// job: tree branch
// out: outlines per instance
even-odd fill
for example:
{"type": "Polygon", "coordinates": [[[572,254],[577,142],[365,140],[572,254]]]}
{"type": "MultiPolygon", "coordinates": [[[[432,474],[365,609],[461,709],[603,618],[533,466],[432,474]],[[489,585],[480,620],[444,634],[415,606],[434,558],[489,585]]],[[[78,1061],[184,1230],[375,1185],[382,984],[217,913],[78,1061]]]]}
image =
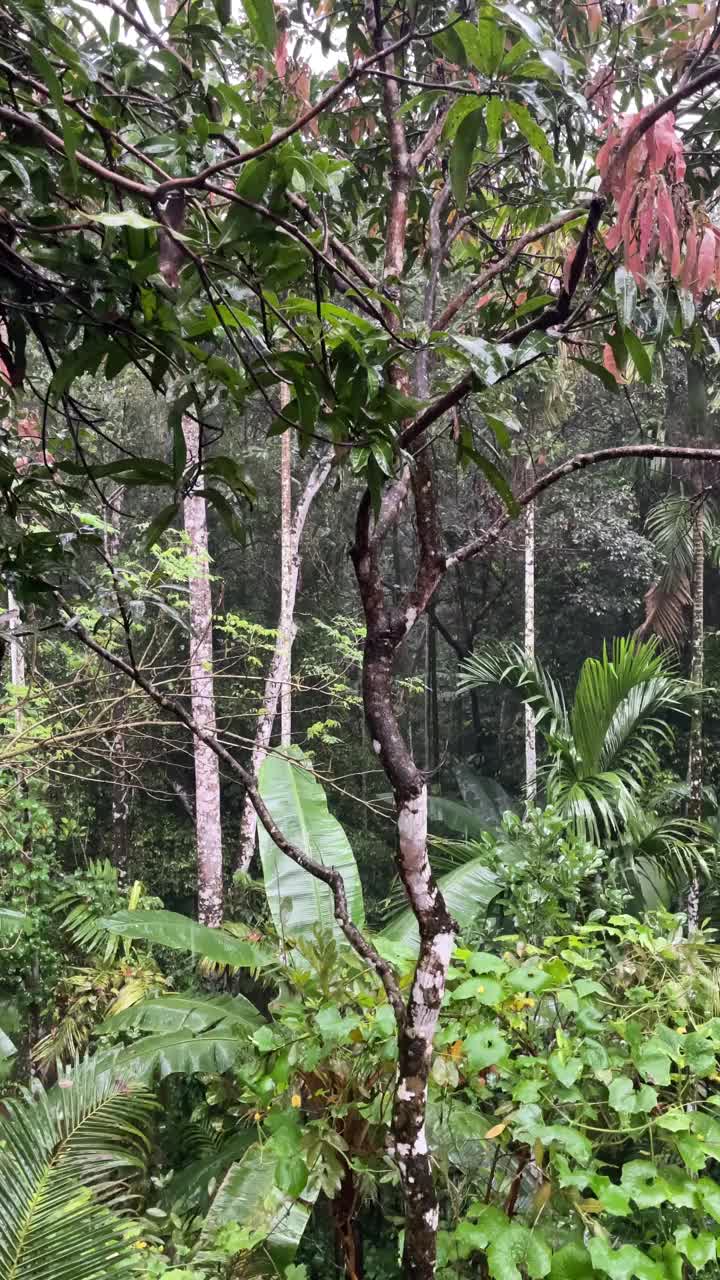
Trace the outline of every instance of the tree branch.
{"type": "Polygon", "coordinates": [[[357,954],[369,964],[379,977],[400,1029],[404,1026],[406,1014],[403,999],[393,971],[350,919],[344,883],[340,873],[313,860],[287,838],[277,825],[259,793],[255,780],[214,735],[200,726],[178,701],[162,692],[143,672],[103,646],[95,637],[89,634],[71,610],[59,592],[54,592],[55,597],[61,609],[70,618],[66,629],[107,664],[122,672],[147,694],[155,704],[168,712],[209,748],[243,784],[263,826],[276,845],[296,864],[329,887],[333,895],[335,917],[346,938],[357,954]]]}

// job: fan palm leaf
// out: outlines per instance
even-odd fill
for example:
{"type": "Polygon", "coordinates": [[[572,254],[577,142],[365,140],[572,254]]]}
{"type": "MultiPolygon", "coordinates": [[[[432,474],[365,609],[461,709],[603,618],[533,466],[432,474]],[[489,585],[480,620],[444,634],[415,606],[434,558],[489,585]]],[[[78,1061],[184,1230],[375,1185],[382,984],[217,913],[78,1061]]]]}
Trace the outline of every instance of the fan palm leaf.
{"type": "Polygon", "coordinates": [[[476,652],[465,659],[460,669],[459,690],[464,691],[479,687],[498,686],[515,689],[534,712],[536,725],[543,728],[543,733],[567,731],[567,711],[562,691],[537,661],[530,661],[519,646],[498,644],[476,652]]]}
{"type": "Polygon", "coordinates": [[[149,1148],[147,1132],[155,1104],[152,1096],[137,1086],[99,1072],[93,1063],[85,1062],[51,1091],[6,1104],[0,1135],[0,1280],[105,1280],[125,1273],[134,1262],[127,1221],[118,1212],[132,1200],[132,1184],[145,1169],[149,1148]]]}
{"type": "Polygon", "coordinates": [[[626,827],[638,808],[641,788],[658,764],[657,748],[673,738],[666,716],[680,712],[693,693],[692,685],[671,673],[655,639],[643,642],[633,638],[615,640],[610,650],[604,647],[601,657],[584,661],[569,715],[561,692],[536,662],[529,662],[515,645],[477,654],[466,661],[460,687],[494,683],[517,690],[525,704],[546,710],[536,723],[548,747],[549,762],[543,771],[548,798],[573,825],[579,835],[598,844],[613,838],[626,827]]]}

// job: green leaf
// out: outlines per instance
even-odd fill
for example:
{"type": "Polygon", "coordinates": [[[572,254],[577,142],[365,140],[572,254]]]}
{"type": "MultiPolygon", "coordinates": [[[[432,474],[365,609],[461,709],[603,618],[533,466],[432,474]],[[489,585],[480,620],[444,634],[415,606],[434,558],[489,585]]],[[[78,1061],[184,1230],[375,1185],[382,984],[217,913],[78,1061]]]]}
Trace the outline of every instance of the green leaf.
{"type": "Polygon", "coordinates": [[[501,136],[503,120],[507,109],[505,101],[497,97],[493,97],[489,99],[486,111],[486,124],[488,147],[493,153],[497,150],[501,136]]]}
{"type": "Polygon", "coordinates": [[[303,1159],[297,1155],[293,1157],[284,1157],[277,1161],[275,1168],[275,1184],[279,1190],[294,1199],[301,1195],[308,1181],[308,1169],[303,1159]]]}
{"type": "Polygon", "coordinates": [[[511,21],[523,30],[533,46],[540,48],[545,43],[542,30],[538,23],[522,10],[512,3],[504,3],[497,6],[500,12],[504,13],[511,21]]]}
{"type": "Polygon", "coordinates": [[[233,1030],[236,1036],[265,1026],[264,1018],[243,995],[202,996],[190,992],[147,998],[107,1018],[101,1029],[105,1033],[131,1029],[146,1032],[176,1032],[189,1031],[200,1033],[214,1029],[233,1030]]]}
{"type": "Polygon", "coordinates": [[[217,1192],[203,1226],[200,1246],[212,1246],[219,1229],[229,1223],[239,1222],[261,1241],[276,1267],[284,1266],[292,1261],[309,1220],[312,1205],[317,1197],[319,1184],[312,1184],[304,1189],[303,1201],[298,1202],[281,1190],[276,1183],[276,1163],[271,1144],[263,1148],[257,1145],[250,1148],[239,1162],[231,1167],[217,1192]]]}
{"type": "Polygon", "coordinates": [[[487,1024],[483,1027],[475,1031],[464,1040],[464,1050],[470,1069],[474,1071],[481,1071],[488,1067],[497,1065],[505,1059],[509,1051],[509,1044],[493,1024],[487,1024]]]}
{"type": "Polygon", "coordinates": [[[625,1244],[619,1249],[615,1250],[603,1239],[597,1237],[590,1240],[588,1246],[592,1263],[596,1269],[610,1276],[612,1280],[631,1280],[636,1277],[640,1280],[667,1280],[665,1269],[662,1264],[651,1261],[647,1256],[634,1246],[625,1244]]]}
{"type": "Polygon", "coordinates": [[[243,7],[256,39],[262,45],[270,52],[273,52],[277,44],[278,37],[273,0],[243,0],[243,7]]]}
{"type": "Polygon", "coordinates": [[[483,100],[472,93],[455,99],[450,108],[443,127],[443,136],[449,143],[454,139],[459,127],[468,116],[477,112],[483,100]]]}
{"type": "Polygon", "coordinates": [[[164,507],[160,511],[154,518],[148,529],[145,540],[145,544],[146,550],[150,551],[155,544],[159,541],[163,533],[170,527],[178,512],[177,504],[173,503],[164,507]]]}
{"type": "Polygon", "coordinates": [[[132,1079],[106,1076],[94,1061],[79,1065],[63,1079],[63,1087],[44,1092],[36,1080],[32,1102],[4,1098],[0,1163],[0,1276],[41,1280],[108,1280],[133,1266],[133,1246],[127,1234],[127,1222],[114,1212],[114,1206],[125,1207],[146,1173],[150,1148],[148,1136],[155,1107],[154,1099],[132,1079]]]}
{"type": "Polygon", "coordinates": [[[640,377],[648,385],[652,385],[652,361],[650,353],[639,337],[630,328],[626,328],[622,330],[626,348],[640,377]]]}
{"type": "Polygon", "coordinates": [[[453,195],[458,208],[462,209],[465,205],[469,175],[483,117],[483,109],[477,109],[464,117],[457,130],[449,158],[449,171],[453,195]]]}
{"type": "Polygon", "coordinates": [[[515,101],[507,101],[507,110],[530,145],[541,157],[548,164],[552,164],[554,159],[552,150],[546,134],[534,119],[526,106],[515,101]]]}
{"type": "Polygon", "coordinates": [[[599,378],[607,390],[615,394],[619,394],[619,386],[613,374],[601,364],[597,362],[588,360],[584,358],[575,357],[574,362],[579,364],[595,377],[599,378]]]}
{"type": "Polygon", "coordinates": [[[690,1226],[684,1225],[675,1229],[674,1235],[677,1248],[688,1260],[693,1267],[698,1270],[706,1266],[709,1262],[717,1260],[717,1241],[715,1235],[703,1230],[695,1236],[690,1226]]]}
{"type": "Polygon", "coordinates": [[[616,270],[614,280],[618,319],[623,327],[629,326],[632,322],[635,311],[637,296],[637,286],[633,275],[621,264],[616,270]]]}
{"type": "MultiPolygon", "coordinates": [[[[338,821],[329,813],[325,794],[301,751],[294,747],[270,755],[261,768],[259,785],[262,798],[283,835],[310,858],[326,867],[332,867],[342,875],[351,919],[361,927],[364,921],[363,895],[358,870],[347,836],[338,821]]],[[[276,846],[264,828],[259,827],[259,844],[265,887],[272,918],[281,937],[300,937],[310,935],[318,928],[331,931],[344,943],[345,939],[335,919],[333,899],[330,888],[294,862],[276,846]]]]}
{"type": "Polygon", "coordinates": [[[578,1080],[582,1073],[584,1064],[581,1059],[574,1057],[565,1060],[559,1051],[553,1051],[548,1060],[548,1065],[553,1074],[565,1087],[570,1087],[578,1080]]]}
{"type": "Polygon", "coordinates": [[[160,223],[130,208],[113,212],[85,214],[89,221],[95,222],[108,227],[127,227],[138,230],[159,227],[160,223]]]}
{"type": "Polygon", "coordinates": [[[478,69],[486,75],[491,76],[495,73],[503,60],[504,46],[504,40],[503,33],[494,10],[484,7],[480,12],[478,18],[478,31],[480,43],[478,54],[478,69]]]}
{"type": "Polygon", "coordinates": [[[206,958],[216,964],[230,967],[260,969],[272,961],[271,955],[256,944],[242,940],[222,928],[211,928],[197,923],[182,914],[163,910],[121,911],[101,923],[111,933],[206,958]]]}

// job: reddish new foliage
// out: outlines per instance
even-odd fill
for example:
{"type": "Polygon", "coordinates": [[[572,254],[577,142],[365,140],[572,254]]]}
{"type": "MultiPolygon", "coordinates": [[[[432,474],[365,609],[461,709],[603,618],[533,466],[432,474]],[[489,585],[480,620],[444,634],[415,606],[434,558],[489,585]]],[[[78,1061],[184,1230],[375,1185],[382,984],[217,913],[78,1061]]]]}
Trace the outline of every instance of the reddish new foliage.
{"type": "Polygon", "coordinates": [[[656,121],[626,154],[623,149],[624,141],[647,113],[648,107],[640,113],[624,117],[619,123],[610,126],[608,138],[598,153],[597,168],[617,203],[617,221],[606,237],[606,247],[612,251],[623,245],[626,264],[640,288],[644,286],[648,271],[657,260],[664,262],[669,275],[698,298],[713,286],[720,289],[720,229],[711,224],[705,210],[691,204],[684,180],[686,166],[683,145],[675,127],[675,116],[669,112],[656,121]]]}

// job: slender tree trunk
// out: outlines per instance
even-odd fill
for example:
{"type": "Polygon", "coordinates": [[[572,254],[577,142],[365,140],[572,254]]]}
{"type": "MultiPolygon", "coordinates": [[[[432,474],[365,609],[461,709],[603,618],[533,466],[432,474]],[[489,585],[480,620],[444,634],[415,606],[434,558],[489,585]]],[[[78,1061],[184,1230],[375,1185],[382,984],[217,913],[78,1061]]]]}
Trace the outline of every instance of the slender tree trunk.
{"type": "MultiPolygon", "coordinates": [[[[529,660],[534,660],[535,654],[535,510],[534,503],[529,503],[525,515],[524,558],[524,646],[526,655],[529,660]]],[[[525,704],[525,756],[526,796],[528,806],[534,804],[536,796],[536,772],[537,768],[535,715],[531,707],[525,704]]]]}
{"type": "MultiPolygon", "coordinates": [[[[704,504],[701,492],[696,499],[697,504],[693,524],[692,624],[690,678],[700,691],[704,678],[704,570],[705,550],[704,527],[704,504]]],[[[689,796],[687,810],[689,818],[700,822],[703,811],[703,715],[702,694],[698,693],[691,710],[688,763],[688,778],[689,796]]],[[[688,891],[687,906],[688,935],[694,934],[699,924],[700,896],[699,880],[695,876],[688,891]]]]}
{"type": "MultiPolygon", "coordinates": [[[[256,778],[268,751],[279,702],[281,707],[281,743],[289,746],[291,735],[291,658],[294,635],[294,615],[301,560],[300,547],[306,521],[313,502],[325,483],[333,465],[334,453],[330,449],[313,468],[294,513],[291,509],[290,478],[291,451],[289,446],[282,459],[281,470],[282,521],[281,544],[281,589],[280,612],[276,641],[264,689],[262,706],[257,720],[250,769],[256,778]]],[[[257,818],[255,808],[246,798],[241,815],[237,857],[235,863],[235,870],[247,871],[254,853],[257,818]]],[[[281,390],[281,407],[285,402],[281,390]]]]}
{"type": "MultiPolygon", "coordinates": [[[[195,491],[202,487],[200,433],[198,424],[191,418],[183,417],[183,427],[189,467],[197,470],[193,488],[185,497],[183,506],[184,524],[194,562],[193,575],[190,581],[190,675],[193,718],[210,734],[217,732],[214,694],[211,585],[209,571],[207,513],[206,500],[195,491]]],[[[198,869],[198,918],[201,923],[211,926],[221,925],[223,916],[223,879],[219,764],[217,756],[207,744],[196,736],[194,744],[196,841],[198,869]]]]}
{"type": "MultiPolygon", "coordinates": [[[[25,650],[23,640],[17,633],[21,626],[21,618],[17,602],[9,587],[7,597],[7,607],[9,616],[10,642],[10,672],[12,685],[17,688],[26,688],[26,665],[25,650]]],[[[24,722],[24,713],[22,703],[20,700],[16,705],[14,715],[16,731],[19,735],[22,731],[24,722]]]]}
{"type": "MultiPolygon", "coordinates": [[[[289,746],[291,742],[292,692],[291,673],[292,648],[296,629],[294,620],[295,586],[293,579],[292,496],[292,434],[288,429],[281,438],[281,587],[279,630],[278,638],[281,647],[282,677],[280,684],[280,746],[289,746]]],[[[289,402],[289,387],[282,382],[280,393],[281,409],[289,402]]]]}
{"type": "MultiPolygon", "coordinates": [[[[111,860],[117,872],[119,888],[126,889],[129,878],[129,820],[131,789],[127,763],[126,716],[125,681],[121,673],[114,671],[109,675],[112,696],[110,745],[112,784],[111,843],[111,860]]],[[[120,548],[119,505],[122,501],[123,490],[119,489],[112,495],[111,504],[105,512],[106,529],[104,537],[105,555],[111,566],[115,565],[120,548]]]]}
{"type": "Polygon", "coordinates": [[[426,772],[430,777],[436,773],[439,763],[439,718],[437,684],[437,632],[429,613],[426,620],[425,651],[425,692],[424,705],[425,727],[425,762],[426,772]]]}

